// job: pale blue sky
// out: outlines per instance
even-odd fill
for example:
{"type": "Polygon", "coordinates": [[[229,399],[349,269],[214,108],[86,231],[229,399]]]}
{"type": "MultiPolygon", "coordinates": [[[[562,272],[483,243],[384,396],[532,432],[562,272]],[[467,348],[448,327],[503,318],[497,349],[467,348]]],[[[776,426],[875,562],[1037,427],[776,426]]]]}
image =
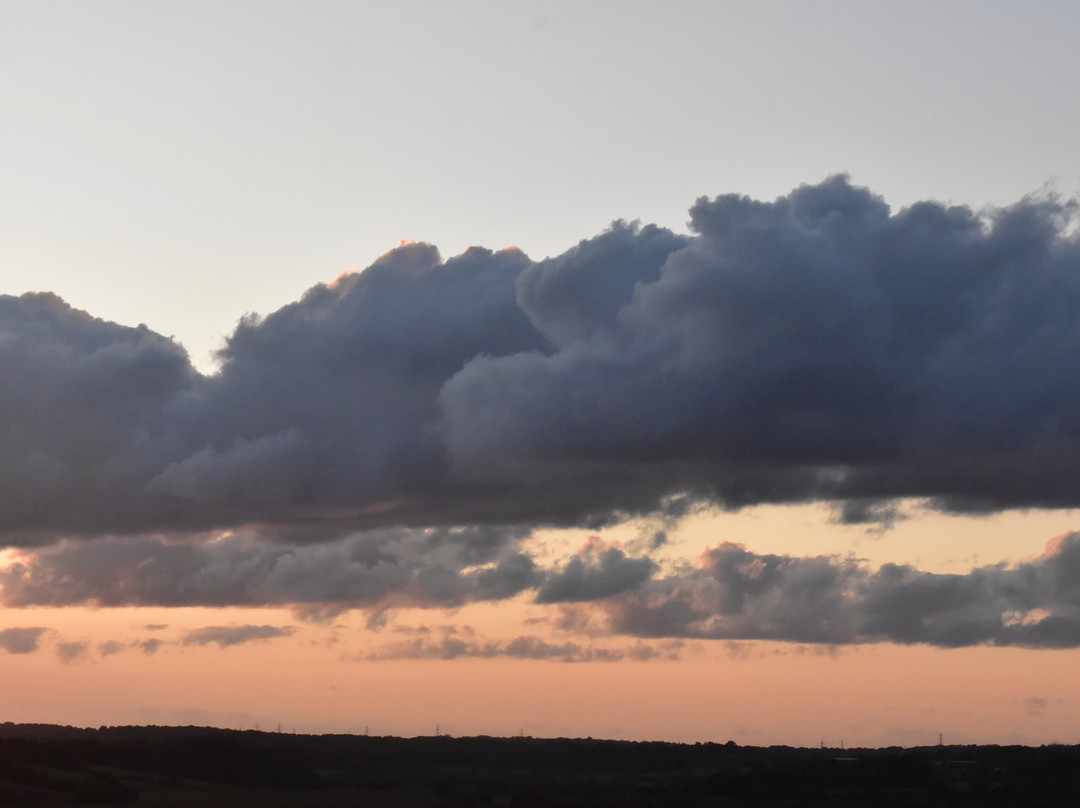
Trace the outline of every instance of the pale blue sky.
{"type": "Polygon", "coordinates": [[[268,312],[349,268],[360,268],[402,239],[431,240],[448,256],[472,245],[519,245],[535,258],[560,252],[620,217],[685,229],[686,210],[697,196],[734,192],[769,198],[842,171],[899,207],[925,197],[972,205],[1007,204],[1051,181],[1066,196],[1080,191],[1080,48],[1080,5],[1068,2],[513,3],[211,2],[4,2],[0,3],[0,292],[50,289],[93,314],[175,335],[206,368],[210,350],[246,311],[268,312]]]}

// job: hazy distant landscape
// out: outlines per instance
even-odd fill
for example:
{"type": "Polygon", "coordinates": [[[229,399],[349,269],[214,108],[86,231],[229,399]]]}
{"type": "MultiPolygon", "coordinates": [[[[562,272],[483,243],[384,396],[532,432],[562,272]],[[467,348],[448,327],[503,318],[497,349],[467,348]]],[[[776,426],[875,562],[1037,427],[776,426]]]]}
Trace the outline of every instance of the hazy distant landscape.
{"type": "Polygon", "coordinates": [[[818,805],[1075,805],[1080,795],[1080,746],[936,746],[912,748],[854,749],[738,746],[734,743],[683,744],[600,740],[429,736],[409,738],[338,735],[301,735],[195,727],[109,727],[82,729],[48,724],[0,724],[0,805],[287,806],[311,805],[418,806],[469,805],[573,806],[818,805]]]}

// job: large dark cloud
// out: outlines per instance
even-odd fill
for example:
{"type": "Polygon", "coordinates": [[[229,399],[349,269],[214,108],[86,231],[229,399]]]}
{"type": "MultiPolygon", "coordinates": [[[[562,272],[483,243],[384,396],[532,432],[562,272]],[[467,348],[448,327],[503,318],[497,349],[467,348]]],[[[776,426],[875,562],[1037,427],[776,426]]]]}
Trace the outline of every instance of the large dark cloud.
{"type": "Polygon", "coordinates": [[[302,300],[261,319],[243,320],[222,352],[223,371],[201,385],[201,395],[173,421],[191,452],[162,468],[147,489],[214,514],[217,522],[244,520],[337,520],[370,524],[410,522],[473,522],[471,494],[457,489],[446,474],[447,459],[436,432],[439,389],[472,357],[544,350],[546,343],[515,302],[515,280],[530,261],[516,249],[496,253],[476,248],[443,263],[430,245],[412,244],[394,250],[366,270],[310,290],[302,300]]]}
{"type": "Polygon", "coordinates": [[[403,245],[363,271],[311,289],[302,299],[263,318],[245,317],[226,343],[219,374],[201,376],[178,345],[148,330],[102,322],[46,293],[0,299],[0,532],[7,544],[49,544],[58,536],[161,533],[255,526],[296,543],[334,540],[372,526],[496,524],[594,525],[697,498],[729,505],[822,498],[854,501],[843,518],[860,521],[865,505],[901,496],[929,497],[945,508],[1080,505],[1080,257],[1071,204],[1036,198],[986,214],[926,201],[896,212],[869,191],[836,176],[768,203],[734,195],[698,200],[691,210],[691,236],[622,223],[552,259],[534,263],[518,250],[472,250],[444,262],[428,244],[403,245]]]}
{"type": "Polygon", "coordinates": [[[53,294],[39,293],[20,297],[0,296],[0,499],[0,529],[14,540],[50,539],[54,530],[86,532],[133,529],[170,520],[170,510],[146,498],[142,487],[161,465],[162,443],[168,439],[171,408],[190,391],[198,378],[181,347],[145,328],[125,328],[74,310],[53,294]]]}
{"type": "Polygon", "coordinates": [[[696,239],[666,256],[658,277],[641,279],[616,315],[593,332],[565,328],[559,312],[530,296],[552,265],[536,264],[523,272],[519,301],[556,346],[552,352],[477,357],[443,387],[444,437],[459,476],[476,480],[545,482],[559,474],[605,496],[613,476],[626,482],[614,503],[631,509],[655,493],[655,485],[701,492],[733,504],[802,499],[920,495],[994,506],[1075,504],[1077,495],[1080,386],[1080,244],[1065,232],[1072,209],[1050,201],[1027,201],[987,216],[927,202],[893,214],[882,200],[838,177],[767,204],[734,195],[699,201],[690,212],[696,239]]]}

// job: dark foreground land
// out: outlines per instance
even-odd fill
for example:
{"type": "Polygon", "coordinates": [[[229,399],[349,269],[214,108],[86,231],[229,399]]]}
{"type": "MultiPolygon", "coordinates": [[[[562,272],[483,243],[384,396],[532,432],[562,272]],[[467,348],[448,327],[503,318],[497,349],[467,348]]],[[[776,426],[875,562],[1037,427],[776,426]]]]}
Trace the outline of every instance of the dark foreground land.
{"type": "Polygon", "coordinates": [[[538,806],[874,806],[1080,805],[1080,747],[949,746],[850,750],[607,741],[586,739],[312,736],[192,727],[106,727],[95,729],[5,723],[0,726],[0,805],[279,806],[538,806]]]}

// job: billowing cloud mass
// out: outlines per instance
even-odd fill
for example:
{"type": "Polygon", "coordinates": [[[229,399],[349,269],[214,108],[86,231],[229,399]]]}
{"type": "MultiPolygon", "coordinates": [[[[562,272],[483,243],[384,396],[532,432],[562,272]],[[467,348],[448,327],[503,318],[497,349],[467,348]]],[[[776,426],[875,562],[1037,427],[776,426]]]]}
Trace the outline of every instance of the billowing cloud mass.
{"type": "Polygon", "coordinates": [[[171,542],[155,537],[133,537],[62,543],[40,550],[0,569],[0,602],[9,607],[37,605],[60,606],[89,603],[99,606],[192,606],[338,604],[346,608],[397,605],[455,607],[469,602],[506,599],[544,580],[530,557],[514,551],[495,559],[490,552],[515,531],[484,527],[459,529],[377,529],[335,542],[302,545],[265,541],[259,534],[245,533],[204,541],[171,542]]]}
{"type": "Polygon", "coordinates": [[[698,200],[691,210],[691,236],[622,223],[552,259],[533,263],[521,251],[473,249],[443,262],[432,246],[411,243],[263,318],[246,317],[228,339],[217,375],[199,375],[180,346],[152,331],[100,321],[47,293],[0,298],[0,506],[0,528],[10,544],[46,543],[57,533],[82,535],[224,528],[256,523],[304,527],[315,537],[364,526],[499,523],[587,524],[658,508],[666,497],[684,493],[732,505],[768,501],[924,496],[953,507],[1078,505],[1080,247],[1074,235],[1074,205],[1038,198],[984,214],[927,201],[895,212],[869,191],[836,177],[768,203],[733,195],[698,200]]]}
{"type": "Polygon", "coordinates": [[[698,200],[690,210],[690,234],[621,222],[553,258],[534,262],[517,249],[473,249],[444,261],[430,244],[408,244],[264,317],[246,316],[226,342],[216,374],[197,373],[181,346],[143,326],[131,328],[100,320],[47,292],[0,299],[0,546],[24,548],[0,573],[5,605],[290,605],[326,615],[335,609],[457,605],[523,596],[600,613],[613,633],[662,637],[771,638],[824,644],[874,641],[1078,645],[1075,539],[1031,563],[946,577],[892,565],[874,571],[846,559],[761,557],[730,544],[717,547],[700,566],[664,571],[649,556],[595,546],[547,568],[523,550],[523,539],[540,526],[600,527],[642,513],[676,518],[694,506],[829,500],[843,522],[891,524],[899,497],[921,497],[940,509],[1080,506],[1080,257],[1076,204],[1044,196],[987,212],[926,201],[898,210],[839,175],[766,203],[734,194],[698,200]]]}
{"type": "MultiPolygon", "coordinates": [[[[609,636],[730,640],[773,640],[831,645],[887,642],[955,647],[981,644],[1056,647],[1080,647],[1080,533],[1069,533],[1051,541],[1041,556],[1013,566],[1001,564],[978,567],[966,574],[940,574],[891,563],[875,569],[857,560],[832,556],[798,557],[755,553],[741,545],[724,542],[705,553],[697,565],[679,564],[665,573],[648,557],[629,558],[620,548],[591,541],[562,565],[545,570],[520,552],[482,567],[438,566],[409,557],[406,544],[420,555],[429,531],[405,531],[408,541],[373,543],[373,535],[326,545],[275,546],[242,539],[172,545],[133,540],[113,541],[107,562],[93,563],[106,555],[95,543],[71,543],[38,553],[33,561],[0,572],[4,606],[91,604],[113,606],[291,605],[331,615],[352,607],[377,611],[396,606],[453,607],[479,600],[501,600],[521,593],[535,602],[562,605],[561,628],[609,636]]],[[[515,656],[522,646],[454,638],[437,644],[422,639],[385,651],[392,656],[515,656]]],[[[204,628],[185,637],[184,644],[230,644],[282,634],[287,630],[264,626],[204,628]]],[[[558,654],[545,646],[545,656],[584,659],[582,647],[558,654]]],[[[148,653],[157,649],[152,640],[140,644],[148,653]]]]}
{"type": "Polygon", "coordinates": [[[657,565],[649,558],[630,558],[618,547],[603,547],[594,539],[560,571],[547,577],[536,598],[539,603],[576,602],[599,600],[639,587],[657,571],[657,565]]]}
{"type": "Polygon", "coordinates": [[[964,575],[923,572],[906,565],[886,564],[876,571],[854,560],[831,557],[794,557],[756,554],[740,545],[725,543],[706,553],[699,569],[655,580],[599,606],[610,632],[645,637],[678,637],[702,639],[777,640],[836,645],[881,642],[957,647],[984,644],[1051,648],[1080,646],[1080,533],[1070,533],[1051,541],[1042,557],[1014,566],[998,565],[979,567],[964,575]]]}

